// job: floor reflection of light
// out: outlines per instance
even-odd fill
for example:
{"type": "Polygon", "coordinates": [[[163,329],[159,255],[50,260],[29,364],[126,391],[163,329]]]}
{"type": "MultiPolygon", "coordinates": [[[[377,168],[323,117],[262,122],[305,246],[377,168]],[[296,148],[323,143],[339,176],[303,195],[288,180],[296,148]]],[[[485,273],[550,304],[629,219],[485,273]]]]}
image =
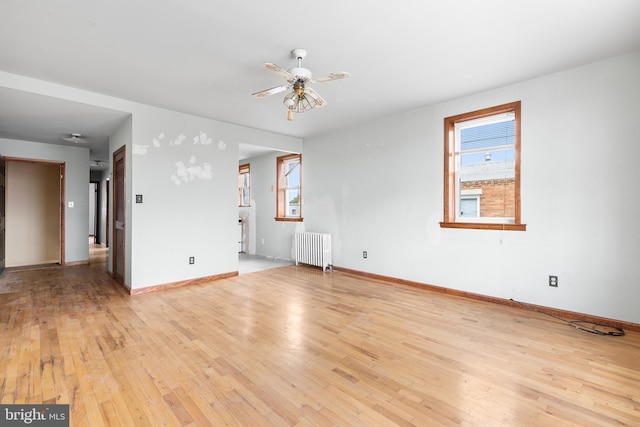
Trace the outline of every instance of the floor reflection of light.
{"type": "Polygon", "coordinates": [[[304,321],[305,309],[303,304],[298,300],[291,300],[288,305],[287,324],[286,328],[287,332],[288,346],[291,348],[297,348],[303,345],[303,333],[302,329],[304,321]]]}

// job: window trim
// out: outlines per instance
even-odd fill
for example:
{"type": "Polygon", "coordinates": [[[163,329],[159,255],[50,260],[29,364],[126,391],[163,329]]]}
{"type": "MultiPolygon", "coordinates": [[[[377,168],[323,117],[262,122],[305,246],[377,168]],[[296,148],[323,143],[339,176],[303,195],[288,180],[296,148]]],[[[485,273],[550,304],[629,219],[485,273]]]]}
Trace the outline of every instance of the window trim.
{"type": "Polygon", "coordinates": [[[302,155],[295,153],[277,157],[276,162],[276,169],[277,173],[276,180],[276,215],[274,219],[277,221],[303,222],[302,211],[302,155]],[[299,187],[300,203],[299,212],[298,216],[286,216],[286,203],[285,192],[287,188],[284,186],[285,182],[285,176],[284,166],[287,161],[297,158],[298,159],[300,170],[300,183],[299,187]]]}
{"type": "Polygon", "coordinates": [[[251,192],[250,187],[251,189],[250,180],[250,164],[248,163],[239,165],[238,174],[238,207],[251,207],[251,200],[250,196],[251,192]],[[241,186],[241,182],[240,177],[243,173],[247,173],[249,176],[249,182],[247,187],[248,191],[248,197],[249,201],[246,205],[242,203],[242,189],[245,188],[241,186]]]}
{"type": "Polygon", "coordinates": [[[444,210],[443,219],[440,223],[440,228],[478,229],[499,230],[526,231],[526,224],[521,223],[520,162],[521,158],[521,101],[509,103],[444,118],[444,210]],[[502,222],[498,223],[484,222],[468,222],[456,220],[455,203],[456,196],[455,173],[455,123],[478,119],[508,112],[513,112],[515,123],[515,139],[514,143],[515,155],[514,171],[515,175],[515,214],[513,223],[502,222]]]}

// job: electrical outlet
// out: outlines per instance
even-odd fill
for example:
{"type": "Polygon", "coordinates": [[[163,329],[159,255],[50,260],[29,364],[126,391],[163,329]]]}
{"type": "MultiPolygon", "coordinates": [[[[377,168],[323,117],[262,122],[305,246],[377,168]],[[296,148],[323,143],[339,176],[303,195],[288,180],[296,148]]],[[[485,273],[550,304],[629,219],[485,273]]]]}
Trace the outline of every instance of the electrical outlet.
{"type": "Polygon", "coordinates": [[[549,275],[549,286],[554,287],[558,287],[558,276],[549,275]]]}
{"type": "Polygon", "coordinates": [[[363,251],[362,255],[364,259],[366,259],[368,255],[367,252],[368,251],[363,251]]]}
{"type": "Polygon", "coordinates": [[[189,256],[189,264],[195,264],[195,257],[191,256],[190,258],[189,256]]]}

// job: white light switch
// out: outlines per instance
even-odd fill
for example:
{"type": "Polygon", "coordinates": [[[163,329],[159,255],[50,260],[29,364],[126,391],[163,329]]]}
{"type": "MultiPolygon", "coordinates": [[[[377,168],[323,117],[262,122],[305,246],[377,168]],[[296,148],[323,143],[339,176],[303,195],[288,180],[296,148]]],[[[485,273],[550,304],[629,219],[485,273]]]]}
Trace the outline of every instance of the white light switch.
{"type": "Polygon", "coordinates": [[[74,206],[74,201],[69,201],[68,203],[68,207],[71,208],[75,207],[74,206]]]}

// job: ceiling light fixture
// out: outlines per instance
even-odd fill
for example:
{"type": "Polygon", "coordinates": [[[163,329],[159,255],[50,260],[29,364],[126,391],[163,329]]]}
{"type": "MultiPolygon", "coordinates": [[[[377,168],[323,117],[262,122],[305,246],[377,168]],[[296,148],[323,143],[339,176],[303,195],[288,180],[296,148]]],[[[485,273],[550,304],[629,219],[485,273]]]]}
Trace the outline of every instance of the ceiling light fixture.
{"type": "Polygon", "coordinates": [[[311,96],[307,96],[305,93],[305,86],[303,80],[297,80],[293,86],[293,91],[285,96],[283,102],[288,109],[287,119],[292,122],[293,118],[293,113],[301,113],[312,109],[320,105],[319,104],[316,99],[311,96]]]}
{"type": "Polygon", "coordinates": [[[79,133],[72,133],[71,132],[70,137],[63,137],[62,139],[66,141],[72,142],[77,144],[78,143],[84,143],[88,142],[84,139],[83,139],[81,134],[79,133]]]}
{"type": "Polygon", "coordinates": [[[343,71],[331,74],[318,78],[312,78],[311,71],[302,66],[302,61],[308,53],[303,49],[292,49],[291,56],[297,59],[297,66],[290,69],[286,70],[272,63],[265,63],[264,68],[286,78],[286,84],[257,92],[251,95],[256,98],[261,98],[285,91],[292,88],[293,90],[283,98],[283,103],[288,109],[287,120],[292,121],[294,112],[299,113],[303,112],[326,105],[326,102],[314,89],[304,86],[308,83],[320,83],[349,77],[349,73],[343,71]]]}

